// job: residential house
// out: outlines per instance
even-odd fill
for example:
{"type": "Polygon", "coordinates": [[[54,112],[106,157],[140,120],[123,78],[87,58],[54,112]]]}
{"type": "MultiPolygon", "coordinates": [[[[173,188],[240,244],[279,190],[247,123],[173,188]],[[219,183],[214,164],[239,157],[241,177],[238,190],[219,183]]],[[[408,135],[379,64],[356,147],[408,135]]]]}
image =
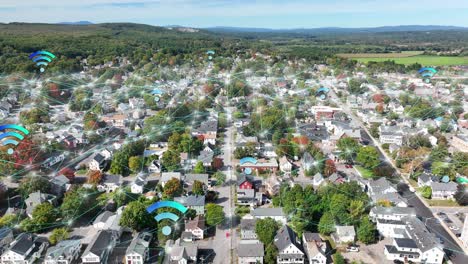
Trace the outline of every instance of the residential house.
{"type": "Polygon", "coordinates": [[[277,158],[277,153],[276,155],[275,149],[272,143],[265,143],[262,148],[261,151],[262,151],[262,155],[267,158],[277,158]]]}
{"type": "Polygon", "coordinates": [[[430,175],[425,173],[422,173],[418,178],[418,187],[429,186],[434,182],[439,182],[439,180],[437,176],[430,175]]]}
{"type": "Polygon", "coordinates": [[[171,249],[168,253],[169,257],[169,263],[174,264],[180,264],[197,263],[198,253],[198,245],[194,244],[181,245],[179,239],[175,241],[173,245],[172,245],[170,240],[168,241],[166,245],[166,249],[170,248],[171,249]]]}
{"type": "Polygon", "coordinates": [[[381,144],[395,144],[399,146],[403,144],[404,137],[404,133],[398,127],[392,126],[385,126],[381,125],[380,127],[379,125],[379,140],[381,144]]]}
{"type": "Polygon", "coordinates": [[[442,245],[439,244],[436,236],[428,231],[424,223],[420,221],[417,217],[405,217],[401,219],[405,224],[405,234],[404,238],[394,238],[392,245],[385,245],[384,253],[388,260],[398,260],[404,262],[409,262],[407,261],[436,264],[440,264],[443,262],[445,253],[444,253],[442,245]]]}
{"type": "Polygon", "coordinates": [[[318,233],[313,233],[305,231],[302,236],[302,242],[307,259],[309,264],[327,264],[327,244],[322,239],[318,233]]]}
{"type": "Polygon", "coordinates": [[[150,244],[153,237],[153,234],[149,232],[140,232],[135,235],[127,249],[125,255],[125,259],[124,264],[142,264],[146,263],[149,258],[150,244]]]}
{"type": "Polygon", "coordinates": [[[49,181],[50,183],[50,192],[58,197],[62,197],[63,194],[68,190],[71,185],[70,186],[70,181],[67,177],[63,175],[59,175],[59,176],[51,178],[49,181]]]}
{"type": "Polygon", "coordinates": [[[260,171],[271,171],[275,172],[278,168],[278,163],[276,159],[257,159],[250,157],[244,157],[239,161],[240,165],[240,168],[247,174],[251,174],[253,170],[260,171]]]}
{"type": "Polygon", "coordinates": [[[313,185],[314,187],[318,187],[320,184],[324,182],[324,179],[322,174],[320,173],[316,173],[313,177],[313,185]]]}
{"type": "Polygon", "coordinates": [[[241,232],[240,236],[242,240],[254,240],[258,239],[255,229],[256,219],[244,218],[242,218],[240,222],[240,226],[241,232]]]}
{"type": "Polygon", "coordinates": [[[113,126],[119,128],[124,128],[128,121],[128,118],[123,114],[115,114],[111,116],[102,116],[102,120],[107,123],[108,126],[113,126]]]}
{"type": "Polygon", "coordinates": [[[197,215],[202,215],[204,214],[205,204],[205,196],[203,195],[189,195],[191,196],[175,197],[174,200],[175,201],[180,203],[189,209],[192,209],[196,211],[197,215]]]}
{"type": "Polygon", "coordinates": [[[114,231],[120,236],[124,230],[129,230],[119,225],[120,220],[122,216],[123,210],[124,207],[119,207],[116,212],[105,211],[98,215],[94,221],[93,222],[93,227],[97,230],[110,230],[114,231]]]}
{"type": "Polygon", "coordinates": [[[198,181],[204,184],[205,188],[209,186],[209,175],[207,174],[198,174],[188,173],[190,174],[186,174],[184,178],[184,184],[187,186],[192,186],[195,181],[198,181]]]}
{"type": "Polygon", "coordinates": [[[193,220],[189,220],[185,222],[185,232],[187,232],[191,233],[193,239],[202,239],[204,238],[205,226],[205,219],[203,215],[197,215],[193,220]]]}
{"type": "Polygon", "coordinates": [[[340,175],[341,174],[335,172],[335,173],[332,174],[328,177],[327,177],[326,181],[333,184],[340,184],[346,182],[346,179],[340,175]]]}
{"type": "Polygon", "coordinates": [[[153,160],[148,167],[148,172],[151,173],[160,173],[161,171],[161,165],[159,160],[153,160]]]}
{"type": "Polygon", "coordinates": [[[42,238],[30,233],[20,233],[16,238],[10,245],[8,249],[4,251],[1,256],[1,260],[3,264],[32,264],[41,257],[43,251],[47,248],[49,244],[46,239],[42,238]]]}
{"type": "Polygon", "coordinates": [[[180,182],[181,180],[181,173],[179,172],[163,172],[161,176],[160,183],[163,188],[167,182],[173,178],[178,179],[180,182]]]}
{"type": "Polygon", "coordinates": [[[454,199],[454,196],[457,190],[457,188],[458,184],[454,182],[442,183],[444,182],[432,182],[430,185],[432,189],[432,199],[454,199]]]}
{"type": "Polygon", "coordinates": [[[335,226],[336,231],[331,235],[331,236],[336,243],[345,243],[354,242],[356,235],[354,228],[354,226],[338,226],[339,225],[335,226]]]}
{"type": "Polygon", "coordinates": [[[256,219],[264,219],[269,217],[275,220],[280,222],[285,225],[287,222],[286,214],[284,212],[282,208],[255,208],[251,213],[252,216],[256,219]]]}
{"type": "Polygon", "coordinates": [[[264,251],[264,244],[257,240],[241,240],[238,245],[237,250],[238,260],[238,264],[250,264],[254,263],[257,264],[261,264],[263,263],[264,251]]]}
{"type": "Polygon", "coordinates": [[[239,189],[254,189],[253,177],[242,173],[237,178],[237,185],[239,189]]]}
{"type": "Polygon", "coordinates": [[[104,191],[108,193],[113,192],[122,186],[122,181],[123,183],[122,176],[120,175],[115,175],[105,174],[103,178],[99,184],[97,185],[97,189],[100,191],[104,192],[104,191]]]}
{"type": "Polygon", "coordinates": [[[11,228],[7,227],[2,227],[4,228],[0,228],[0,253],[1,255],[10,244],[14,240],[13,231],[11,228]]]}
{"type": "Polygon", "coordinates": [[[31,216],[32,218],[32,213],[37,206],[45,202],[49,202],[50,204],[55,205],[56,203],[56,196],[49,194],[43,193],[39,191],[37,192],[31,193],[25,201],[26,207],[26,212],[30,218],[31,216]]]}
{"type": "Polygon", "coordinates": [[[410,207],[386,207],[376,206],[371,209],[369,216],[373,222],[375,222],[380,235],[385,237],[396,238],[402,238],[406,237],[405,230],[406,224],[401,220],[405,217],[415,217],[416,213],[415,209],[410,207]]]}
{"type": "Polygon", "coordinates": [[[236,191],[237,197],[237,201],[235,202],[239,205],[248,205],[252,207],[261,204],[262,200],[261,201],[262,198],[261,193],[257,193],[260,195],[256,195],[256,193],[254,189],[241,189],[238,187],[236,191]]]}
{"type": "Polygon", "coordinates": [[[468,152],[468,135],[462,134],[458,135],[454,135],[451,141],[451,146],[457,150],[461,152],[468,152]]]}
{"type": "Polygon", "coordinates": [[[275,195],[279,193],[281,185],[279,181],[276,176],[272,175],[266,179],[265,184],[265,190],[266,192],[270,197],[275,195]]]}
{"type": "Polygon", "coordinates": [[[85,250],[81,257],[83,264],[92,264],[107,263],[109,255],[111,254],[117,242],[118,242],[119,236],[117,232],[112,230],[99,230],[88,245],[85,250]]]}
{"type": "Polygon", "coordinates": [[[203,166],[206,167],[210,167],[213,161],[214,153],[211,151],[200,151],[199,155],[197,159],[197,161],[202,162],[203,166]]]}
{"type": "Polygon", "coordinates": [[[208,144],[215,145],[216,143],[216,139],[218,122],[214,120],[207,120],[209,121],[202,122],[199,128],[195,129],[196,130],[192,131],[192,135],[197,136],[202,136],[205,145],[208,144]]]}
{"type": "Polygon", "coordinates": [[[104,169],[108,164],[109,163],[112,156],[112,154],[109,150],[105,149],[95,155],[94,156],[88,163],[88,168],[91,170],[98,170],[100,171],[104,169]]]}
{"type": "Polygon", "coordinates": [[[288,175],[291,173],[292,169],[292,163],[285,157],[287,156],[282,156],[279,160],[279,166],[281,171],[288,175]]]}
{"type": "Polygon", "coordinates": [[[78,238],[73,240],[63,240],[56,244],[58,245],[49,248],[46,253],[44,263],[47,264],[72,264],[79,256],[81,248],[81,242],[78,238]]]}
{"type": "Polygon", "coordinates": [[[315,163],[316,163],[315,160],[310,153],[306,152],[305,152],[302,159],[302,167],[304,171],[308,171],[312,169],[315,163]]]}
{"type": "Polygon", "coordinates": [[[55,165],[60,162],[64,161],[66,157],[63,153],[61,154],[47,158],[42,164],[41,166],[47,168],[49,168],[55,165]]]}
{"type": "Polygon", "coordinates": [[[144,193],[144,188],[147,183],[147,179],[148,175],[144,173],[140,173],[140,175],[139,173],[133,182],[132,181],[131,188],[131,192],[133,193],[140,194],[144,193]]]}
{"type": "Polygon", "coordinates": [[[305,259],[303,249],[300,241],[292,230],[288,225],[285,225],[279,229],[274,239],[274,243],[278,250],[277,260],[277,264],[303,264],[305,259]]]}

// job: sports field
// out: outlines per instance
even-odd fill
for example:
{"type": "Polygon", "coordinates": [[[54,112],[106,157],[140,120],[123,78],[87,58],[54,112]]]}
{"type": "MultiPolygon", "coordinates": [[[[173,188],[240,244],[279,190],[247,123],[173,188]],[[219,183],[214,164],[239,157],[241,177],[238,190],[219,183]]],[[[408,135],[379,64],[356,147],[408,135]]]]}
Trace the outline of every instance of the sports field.
{"type": "Polygon", "coordinates": [[[375,62],[388,61],[395,61],[395,63],[409,65],[409,64],[418,63],[425,66],[437,66],[460,65],[468,65],[468,57],[456,57],[444,56],[420,55],[420,52],[416,52],[408,51],[410,52],[394,53],[385,53],[381,54],[377,53],[367,53],[345,54],[338,54],[338,56],[353,59],[362,62],[377,61],[375,62]]]}

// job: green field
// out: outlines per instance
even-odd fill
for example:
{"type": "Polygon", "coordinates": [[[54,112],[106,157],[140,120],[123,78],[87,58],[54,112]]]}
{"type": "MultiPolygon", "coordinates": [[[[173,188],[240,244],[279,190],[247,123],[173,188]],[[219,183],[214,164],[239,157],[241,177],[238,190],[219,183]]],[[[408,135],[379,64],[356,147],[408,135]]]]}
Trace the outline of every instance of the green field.
{"type": "Polygon", "coordinates": [[[396,62],[394,63],[409,65],[409,64],[418,63],[425,66],[438,66],[461,65],[468,65],[468,57],[456,57],[442,56],[438,56],[416,55],[418,56],[401,57],[397,57],[393,58],[389,57],[367,57],[351,58],[360,62],[366,62],[373,61],[378,62],[391,60],[396,62]]]}

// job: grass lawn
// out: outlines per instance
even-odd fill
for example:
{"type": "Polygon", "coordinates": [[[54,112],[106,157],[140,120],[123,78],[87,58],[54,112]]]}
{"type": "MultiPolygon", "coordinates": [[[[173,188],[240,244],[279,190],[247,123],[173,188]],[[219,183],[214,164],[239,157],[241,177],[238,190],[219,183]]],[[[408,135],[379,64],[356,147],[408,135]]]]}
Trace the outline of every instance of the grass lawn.
{"type": "Polygon", "coordinates": [[[363,178],[370,179],[374,177],[373,172],[365,168],[358,165],[354,165],[354,166],[359,172],[363,178]]]}
{"type": "Polygon", "coordinates": [[[409,64],[418,63],[422,65],[429,66],[436,66],[459,65],[468,65],[468,57],[458,57],[442,56],[438,56],[416,55],[418,56],[402,57],[364,57],[352,58],[360,62],[366,62],[373,61],[377,62],[386,61],[395,61],[395,63],[409,65],[409,64]]]}
{"type": "Polygon", "coordinates": [[[430,206],[442,206],[459,207],[458,203],[456,201],[450,200],[439,200],[425,199],[430,206]]]}

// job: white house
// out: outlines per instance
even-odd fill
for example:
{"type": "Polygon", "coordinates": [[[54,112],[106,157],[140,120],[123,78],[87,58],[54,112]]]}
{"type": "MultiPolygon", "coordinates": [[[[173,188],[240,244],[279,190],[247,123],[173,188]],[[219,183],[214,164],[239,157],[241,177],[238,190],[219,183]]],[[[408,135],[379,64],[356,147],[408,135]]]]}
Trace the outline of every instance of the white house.
{"type": "Polygon", "coordinates": [[[47,248],[48,244],[47,239],[40,238],[33,234],[29,233],[21,233],[10,245],[8,249],[1,255],[1,259],[2,263],[7,264],[17,264],[33,264],[41,256],[43,251],[47,248]]]}
{"type": "Polygon", "coordinates": [[[70,264],[79,257],[81,246],[81,242],[78,238],[74,240],[65,240],[61,241],[55,246],[48,249],[45,255],[45,259],[44,264],[70,264]]]}
{"type": "Polygon", "coordinates": [[[304,248],[305,254],[307,255],[308,263],[311,264],[327,264],[327,244],[323,241],[318,233],[304,232],[302,237],[302,241],[304,248]]]}
{"type": "Polygon", "coordinates": [[[179,172],[163,172],[161,176],[160,183],[163,188],[167,182],[173,178],[175,178],[179,180],[180,182],[181,178],[181,173],[179,172]]]}
{"type": "Polygon", "coordinates": [[[141,194],[144,192],[144,187],[147,183],[147,174],[139,174],[132,183],[131,186],[131,191],[132,193],[141,194]]]}
{"type": "Polygon", "coordinates": [[[290,227],[285,225],[280,229],[278,230],[276,235],[274,239],[274,243],[278,250],[277,264],[304,264],[305,255],[302,248],[300,241],[290,227]]]}
{"type": "Polygon", "coordinates": [[[432,182],[430,185],[432,189],[432,199],[454,199],[454,196],[457,190],[457,188],[458,184],[454,182],[442,183],[444,182],[432,182]]]}
{"type": "Polygon", "coordinates": [[[286,174],[291,173],[292,169],[292,165],[286,157],[287,156],[282,156],[279,160],[279,162],[280,170],[286,174]]]}
{"type": "Polygon", "coordinates": [[[335,228],[336,230],[333,234],[332,232],[332,237],[336,243],[343,243],[354,242],[356,235],[354,228],[354,226],[336,226],[335,228]]]}
{"type": "Polygon", "coordinates": [[[113,192],[119,188],[122,184],[122,176],[118,175],[115,175],[105,174],[103,178],[99,184],[97,185],[97,189],[100,191],[104,191],[108,193],[113,192]]]}
{"type": "Polygon", "coordinates": [[[129,264],[145,264],[149,257],[149,248],[151,240],[153,236],[150,232],[142,232],[137,234],[136,234],[126,251],[124,263],[129,264]]]}
{"type": "Polygon", "coordinates": [[[268,217],[280,222],[285,225],[287,222],[286,214],[284,212],[282,208],[255,208],[251,213],[252,216],[256,219],[263,219],[268,218],[268,217]]]}
{"type": "Polygon", "coordinates": [[[190,220],[186,221],[185,226],[185,232],[187,232],[191,233],[193,239],[202,239],[204,238],[205,226],[205,219],[203,215],[198,215],[192,220],[190,220]]]}
{"type": "Polygon", "coordinates": [[[238,260],[238,264],[250,264],[252,263],[261,264],[263,263],[264,251],[264,244],[257,240],[240,240],[237,250],[238,260]]]}

